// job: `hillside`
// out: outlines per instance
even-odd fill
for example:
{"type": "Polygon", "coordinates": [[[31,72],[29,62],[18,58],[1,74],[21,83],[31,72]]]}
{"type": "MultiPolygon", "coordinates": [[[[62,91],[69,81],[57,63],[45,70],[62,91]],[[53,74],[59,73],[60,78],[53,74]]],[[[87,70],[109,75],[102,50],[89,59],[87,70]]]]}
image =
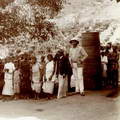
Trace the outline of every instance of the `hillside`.
{"type": "Polygon", "coordinates": [[[85,0],[69,0],[61,12],[57,17],[57,18],[53,20],[59,28],[66,31],[70,31],[71,29],[71,32],[66,35],[73,33],[75,31],[74,35],[80,36],[81,34],[82,32],[89,31],[98,31],[101,33],[100,38],[101,42],[104,43],[108,42],[109,41],[113,43],[120,43],[119,29],[119,25],[120,21],[119,22],[120,17],[119,12],[120,14],[120,3],[117,3],[116,0],[91,0],[93,1],[85,0]],[[73,29],[77,29],[78,30],[73,30],[73,29]],[[80,35],[78,35],[79,33],[80,35]]]}

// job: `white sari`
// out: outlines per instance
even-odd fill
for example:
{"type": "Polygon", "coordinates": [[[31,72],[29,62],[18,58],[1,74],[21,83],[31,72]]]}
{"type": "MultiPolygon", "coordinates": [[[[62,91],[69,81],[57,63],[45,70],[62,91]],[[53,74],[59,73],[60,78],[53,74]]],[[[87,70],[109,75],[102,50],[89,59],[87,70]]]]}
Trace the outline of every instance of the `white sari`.
{"type": "Polygon", "coordinates": [[[4,67],[4,71],[6,69],[8,69],[8,72],[5,72],[5,74],[4,78],[5,84],[3,88],[2,94],[5,95],[14,95],[14,90],[13,86],[14,88],[13,83],[13,73],[15,69],[15,67],[13,63],[11,61],[10,63],[6,63],[4,67]]]}

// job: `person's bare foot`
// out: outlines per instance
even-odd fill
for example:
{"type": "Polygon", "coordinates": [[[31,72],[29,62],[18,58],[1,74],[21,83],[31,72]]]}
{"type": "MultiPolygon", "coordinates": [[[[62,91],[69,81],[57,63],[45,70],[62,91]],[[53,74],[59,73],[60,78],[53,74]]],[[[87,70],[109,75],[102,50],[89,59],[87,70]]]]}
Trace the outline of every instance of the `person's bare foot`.
{"type": "Polygon", "coordinates": [[[83,92],[80,93],[81,96],[85,96],[85,93],[83,92]]]}
{"type": "Polygon", "coordinates": [[[0,100],[1,100],[5,97],[2,96],[0,96],[0,100]]]}

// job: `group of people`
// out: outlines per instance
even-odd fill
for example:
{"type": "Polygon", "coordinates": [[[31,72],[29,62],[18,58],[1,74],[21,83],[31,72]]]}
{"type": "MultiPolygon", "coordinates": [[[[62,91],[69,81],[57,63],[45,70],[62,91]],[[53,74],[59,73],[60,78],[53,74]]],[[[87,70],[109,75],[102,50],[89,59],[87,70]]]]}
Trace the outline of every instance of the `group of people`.
{"type": "Polygon", "coordinates": [[[68,53],[64,48],[59,48],[59,49],[54,56],[51,52],[46,55],[41,56],[41,58],[39,62],[36,57],[33,54],[27,53],[22,54],[15,57],[11,56],[5,59],[3,63],[2,59],[0,62],[0,77],[1,81],[0,82],[2,87],[1,88],[2,100],[17,99],[20,97],[23,97],[27,99],[34,97],[35,99],[39,99],[41,95],[41,94],[45,93],[48,98],[51,98],[56,91],[54,90],[57,90],[57,98],[59,99],[67,96],[67,92],[71,90],[70,85],[71,77],[74,76],[75,82],[75,92],[78,93],[83,96],[85,95],[84,90],[84,85],[82,71],[83,73],[83,68],[82,64],[83,62],[87,57],[88,56],[86,52],[83,47],[79,46],[79,41],[76,37],[70,40],[71,47],[68,53]],[[58,85],[57,89],[53,89],[55,88],[55,84],[59,84],[58,85]],[[78,74],[81,72],[81,75],[78,74]]]}
{"type": "Polygon", "coordinates": [[[119,79],[118,81],[119,75],[119,50],[117,46],[118,45],[113,45],[110,43],[109,43],[105,46],[101,46],[101,56],[102,72],[102,85],[103,87],[107,87],[109,86],[113,88],[118,88],[119,79]]]}

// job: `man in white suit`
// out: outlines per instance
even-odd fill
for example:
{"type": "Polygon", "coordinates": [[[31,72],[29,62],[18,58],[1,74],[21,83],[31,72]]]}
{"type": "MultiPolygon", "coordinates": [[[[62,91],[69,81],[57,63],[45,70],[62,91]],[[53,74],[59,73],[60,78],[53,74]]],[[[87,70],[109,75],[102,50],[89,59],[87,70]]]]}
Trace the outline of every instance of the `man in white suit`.
{"type": "Polygon", "coordinates": [[[75,90],[76,92],[81,94],[81,96],[82,96],[86,95],[84,93],[84,89],[83,74],[83,68],[82,64],[83,62],[87,57],[88,56],[86,52],[82,46],[79,46],[79,42],[78,38],[74,38],[70,40],[70,44],[73,46],[70,48],[69,55],[69,57],[71,64],[73,72],[73,75],[75,79],[75,90]],[[78,66],[79,64],[79,68],[78,66]]]}

